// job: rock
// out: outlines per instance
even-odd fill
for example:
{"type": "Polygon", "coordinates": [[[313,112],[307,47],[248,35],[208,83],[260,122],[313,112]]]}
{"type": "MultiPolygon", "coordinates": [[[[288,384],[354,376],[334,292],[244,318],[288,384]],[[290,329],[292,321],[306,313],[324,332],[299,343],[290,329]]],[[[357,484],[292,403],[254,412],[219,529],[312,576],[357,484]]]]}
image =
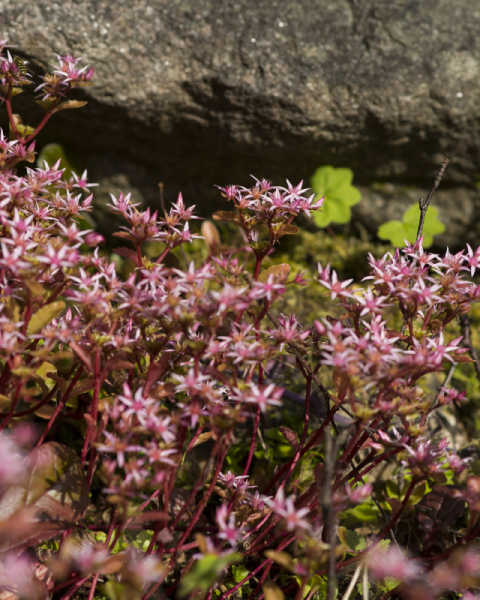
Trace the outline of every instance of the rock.
{"type": "MultiPolygon", "coordinates": [[[[372,232],[372,215],[378,209],[379,222],[387,221],[387,213],[401,213],[405,194],[398,200],[380,191],[378,184],[415,187],[425,196],[445,155],[452,160],[444,179],[441,219],[456,226],[442,238],[452,246],[464,243],[463,233],[473,234],[468,219],[478,220],[479,194],[474,186],[480,153],[480,8],[470,0],[428,0],[407,3],[403,0],[302,0],[296,3],[280,0],[254,2],[243,0],[135,0],[113,2],[109,0],[16,1],[0,0],[1,33],[38,72],[54,59],[53,53],[81,55],[96,68],[95,85],[76,94],[89,100],[87,108],[55,114],[38,143],[59,142],[88,168],[92,179],[101,183],[96,206],[104,204],[106,190],[119,187],[150,203],[158,204],[158,181],[164,181],[167,200],[173,200],[181,189],[188,203],[199,204],[205,214],[218,207],[220,198],[213,184],[249,183],[249,173],[281,181],[308,179],[318,165],[350,166],[366,197],[353,213],[372,232]]],[[[42,114],[28,109],[22,95],[15,106],[34,123],[42,114]]]]}

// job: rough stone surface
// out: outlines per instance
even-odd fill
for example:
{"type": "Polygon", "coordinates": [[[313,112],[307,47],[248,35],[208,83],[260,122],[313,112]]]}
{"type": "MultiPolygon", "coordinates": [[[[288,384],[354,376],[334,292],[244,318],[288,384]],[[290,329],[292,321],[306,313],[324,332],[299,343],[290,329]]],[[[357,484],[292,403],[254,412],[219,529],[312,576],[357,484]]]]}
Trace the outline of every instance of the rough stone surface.
{"type": "MultiPolygon", "coordinates": [[[[151,203],[158,203],[158,181],[164,181],[168,201],[181,189],[187,201],[202,206],[205,213],[219,204],[214,184],[247,183],[249,173],[281,181],[307,179],[320,164],[351,167],[366,196],[353,214],[370,230],[393,214],[400,215],[405,204],[426,193],[445,155],[452,160],[437,197],[448,232],[441,240],[453,246],[478,238],[480,195],[474,185],[480,162],[480,6],[471,0],[276,0],[63,0],[0,0],[0,32],[38,72],[54,59],[54,53],[79,55],[96,68],[95,86],[81,93],[90,101],[86,108],[57,114],[38,142],[57,141],[76,156],[102,186],[97,199],[101,205],[106,191],[123,189],[151,203]],[[372,184],[386,183],[385,192],[372,191],[372,184]]],[[[27,106],[21,96],[16,106],[21,113],[27,106]]],[[[34,122],[41,114],[30,111],[27,118],[34,122]]]]}

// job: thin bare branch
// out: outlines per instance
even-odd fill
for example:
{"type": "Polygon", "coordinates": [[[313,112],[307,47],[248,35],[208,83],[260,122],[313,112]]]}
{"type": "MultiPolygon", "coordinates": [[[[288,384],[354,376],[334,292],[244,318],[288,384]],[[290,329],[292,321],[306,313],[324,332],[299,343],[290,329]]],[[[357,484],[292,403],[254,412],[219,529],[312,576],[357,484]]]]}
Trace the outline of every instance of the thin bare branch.
{"type": "Polygon", "coordinates": [[[429,205],[434,193],[439,186],[443,175],[448,164],[450,160],[445,159],[442,164],[438,172],[434,182],[430,190],[426,199],[420,198],[419,203],[420,213],[420,219],[418,228],[417,233],[416,241],[418,242],[421,238],[425,220],[425,218],[429,205]]]}

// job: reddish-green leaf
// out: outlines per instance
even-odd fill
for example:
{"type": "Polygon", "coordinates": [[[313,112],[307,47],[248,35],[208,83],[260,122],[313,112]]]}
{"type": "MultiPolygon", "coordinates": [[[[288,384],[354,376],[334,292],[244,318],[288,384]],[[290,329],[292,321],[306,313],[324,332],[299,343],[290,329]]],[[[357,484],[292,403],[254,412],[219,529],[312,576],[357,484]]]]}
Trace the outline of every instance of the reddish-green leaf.
{"type": "Polygon", "coordinates": [[[34,314],[30,320],[27,331],[29,335],[37,333],[47,325],[65,309],[65,302],[61,301],[56,301],[42,307],[34,314]]]}
{"type": "Polygon", "coordinates": [[[261,272],[258,278],[258,282],[266,282],[270,276],[273,276],[274,281],[283,283],[285,282],[291,270],[290,265],[284,263],[279,265],[275,265],[261,272]]]}
{"type": "Polygon", "coordinates": [[[283,426],[280,426],[279,429],[282,434],[289,444],[293,447],[295,451],[298,449],[299,441],[298,443],[298,438],[295,432],[287,427],[283,426]]]}
{"type": "Polygon", "coordinates": [[[219,211],[212,214],[213,218],[213,219],[226,222],[233,222],[239,224],[241,223],[241,219],[239,215],[237,213],[229,211],[219,211]]]}
{"type": "Polygon", "coordinates": [[[118,255],[128,259],[132,261],[137,267],[141,265],[138,264],[138,257],[135,251],[131,249],[124,247],[118,247],[113,250],[114,253],[118,255]]]}
{"type": "Polygon", "coordinates": [[[86,105],[87,101],[72,100],[68,100],[60,103],[53,109],[52,114],[63,110],[76,108],[80,108],[86,105]]]}
{"type": "Polygon", "coordinates": [[[25,459],[25,470],[15,483],[4,490],[0,496],[0,555],[9,552],[19,552],[28,547],[42,542],[53,537],[71,526],[80,518],[88,503],[88,497],[81,464],[79,458],[74,450],[56,442],[49,442],[33,450],[25,459]]]}

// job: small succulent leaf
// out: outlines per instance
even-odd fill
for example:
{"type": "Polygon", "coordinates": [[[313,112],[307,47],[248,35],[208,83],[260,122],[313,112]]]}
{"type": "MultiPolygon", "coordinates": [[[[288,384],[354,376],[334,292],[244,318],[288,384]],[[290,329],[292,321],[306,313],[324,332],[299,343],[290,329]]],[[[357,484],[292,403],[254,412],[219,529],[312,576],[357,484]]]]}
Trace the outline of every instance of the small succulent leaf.
{"type": "Polygon", "coordinates": [[[86,105],[87,101],[72,100],[68,100],[63,102],[62,102],[55,107],[52,112],[52,114],[63,110],[69,109],[80,108],[86,105]]]}
{"type": "Polygon", "coordinates": [[[27,331],[29,335],[35,334],[41,330],[63,311],[66,305],[64,301],[56,301],[42,307],[34,314],[30,320],[27,331]]]}
{"type": "Polygon", "coordinates": [[[42,390],[45,396],[50,390],[55,386],[56,367],[50,363],[44,361],[36,371],[36,375],[38,376],[39,380],[35,378],[39,383],[39,384],[43,383],[42,390]]]}
{"type": "Polygon", "coordinates": [[[263,553],[268,559],[272,560],[276,563],[280,565],[290,571],[294,572],[295,566],[292,557],[288,553],[280,551],[271,550],[267,550],[263,553]]]}
{"type": "Polygon", "coordinates": [[[113,236],[128,240],[134,243],[136,242],[135,237],[130,233],[126,231],[121,231],[113,233],[113,236]]]}
{"type": "Polygon", "coordinates": [[[86,367],[91,371],[93,371],[91,357],[87,350],[74,341],[70,341],[69,346],[75,353],[83,362],[86,367]]]}
{"type": "Polygon", "coordinates": [[[300,228],[296,226],[291,224],[286,224],[279,228],[279,229],[276,233],[277,238],[279,238],[283,236],[284,235],[294,235],[298,233],[300,228]]]}
{"type": "Polygon", "coordinates": [[[265,600],[284,600],[285,596],[280,587],[273,582],[274,581],[267,580],[263,586],[263,590],[265,595],[265,600]]]}
{"type": "Polygon", "coordinates": [[[26,91],[19,87],[12,87],[11,93],[11,97],[13,97],[20,94],[26,91]]]}
{"type": "Polygon", "coordinates": [[[213,215],[212,216],[214,220],[237,223],[237,224],[241,223],[241,219],[239,215],[237,213],[230,211],[220,211],[213,213],[213,215]]]}
{"type": "Polygon", "coordinates": [[[55,99],[50,98],[46,100],[39,99],[35,100],[34,101],[34,102],[46,110],[46,111],[49,110],[55,99]]]}
{"type": "Polygon", "coordinates": [[[220,234],[217,228],[211,221],[205,220],[201,226],[201,233],[204,239],[206,245],[209,251],[214,253],[219,248],[221,243],[220,234]]]}
{"type": "Polygon", "coordinates": [[[5,308],[4,315],[6,312],[11,321],[15,322],[20,320],[20,314],[21,314],[19,305],[15,301],[10,295],[5,301],[5,308]]]}
{"type": "Polygon", "coordinates": [[[287,441],[294,449],[296,451],[299,445],[298,438],[295,432],[289,428],[284,426],[280,426],[279,429],[283,436],[287,441]]]}
{"type": "Polygon", "coordinates": [[[415,486],[414,490],[411,495],[408,501],[407,507],[415,506],[414,505],[421,501],[427,492],[427,483],[424,481],[415,486]]]}
{"type": "Polygon", "coordinates": [[[192,447],[195,447],[209,440],[210,439],[212,439],[213,435],[211,431],[207,432],[205,432],[199,435],[195,441],[192,447]]]}
{"type": "Polygon", "coordinates": [[[125,564],[127,556],[126,552],[118,552],[107,557],[98,567],[94,572],[101,574],[113,574],[118,572],[122,569],[125,564]]]}
{"type": "Polygon", "coordinates": [[[116,254],[130,260],[138,267],[140,266],[138,263],[138,258],[137,253],[133,250],[129,248],[125,247],[117,247],[112,251],[116,254]]]}
{"type": "Polygon", "coordinates": [[[290,265],[283,263],[282,264],[273,266],[261,272],[258,278],[258,282],[266,282],[271,275],[275,281],[285,282],[291,270],[290,265]]]}
{"type": "Polygon", "coordinates": [[[350,383],[350,379],[342,370],[338,368],[334,368],[332,376],[332,380],[336,389],[337,395],[340,399],[343,399],[350,383]]]}
{"type": "Polygon", "coordinates": [[[90,378],[85,378],[74,386],[74,387],[70,394],[70,397],[73,397],[79,395],[79,394],[87,392],[93,389],[93,382],[90,378]]]}
{"type": "Polygon", "coordinates": [[[378,518],[378,509],[374,506],[367,503],[363,503],[351,508],[344,511],[344,515],[345,514],[361,522],[375,522],[378,518]]]}

